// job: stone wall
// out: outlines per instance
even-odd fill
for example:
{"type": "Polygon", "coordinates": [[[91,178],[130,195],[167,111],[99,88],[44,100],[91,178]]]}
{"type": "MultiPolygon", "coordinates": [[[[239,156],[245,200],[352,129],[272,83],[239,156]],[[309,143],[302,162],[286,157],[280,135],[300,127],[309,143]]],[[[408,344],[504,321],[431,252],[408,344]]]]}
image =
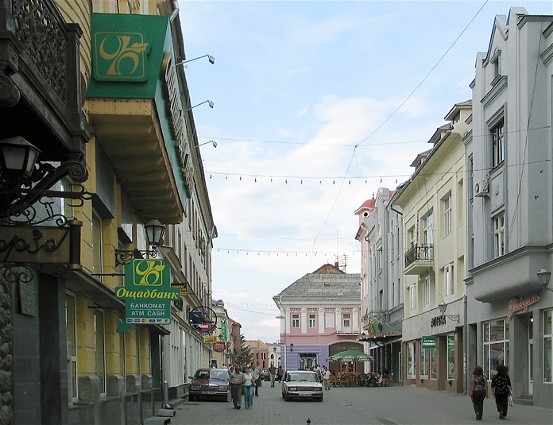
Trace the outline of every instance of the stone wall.
{"type": "Polygon", "coordinates": [[[0,407],[0,425],[11,425],[13,422],[13,403],[12,388],[13,384],[12,359],[13,345],[12,310],[12,297],[11,284],[5,280],[4,275],[5,268],[0,266],[0,407]]]}

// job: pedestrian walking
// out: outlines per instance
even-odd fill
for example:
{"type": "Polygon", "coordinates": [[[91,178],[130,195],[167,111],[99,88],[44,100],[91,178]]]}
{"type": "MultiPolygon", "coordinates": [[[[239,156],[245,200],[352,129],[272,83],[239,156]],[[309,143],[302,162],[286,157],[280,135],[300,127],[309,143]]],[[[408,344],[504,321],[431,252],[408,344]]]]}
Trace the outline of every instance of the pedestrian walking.
{"type": "Polygon", "coordinates": [[[244,368],[244,379],[243,386],[244,400],[245,408],[250,409],[253,404],[253,396],[254,392],[255,380],[251,371],[249,368],[244,368]]]}
{"type": "Polygon", "coordinates": [[[234,406],[234,409],[241,409],[242,387],[245,380],[244,374],[241,370],[241,365],[235,365],[230,375],[229,381],[231,386],[231,395],[234,406]]]}
{"type": "Polygon", "coordinates": [[[275,376],[276,370],[274,364],[271,364],[271,365],[269,368],[270,377],[271,387],[274,387],[275,385],[275,376]]]}
{"type": "Polygon", "coordinates": [[[255,381],[255,396],[259,396],[259,389],[261,386],[262,376],[261,378],[262,372],[261,368],[258,363],[256,368],[254,369],[252,374],[255,381]]]}
{"type": "Polygon", "coordinates": [[[484,375],[483,370],[481,366],[476,366],[473,371],[470,387],[469,394],[471,398],[473,405],[474,411],[476,415],[476,420],[481,420],[483,413],[483,403],[485,398],[488,398],[488,384],[485,376],[484,375]]]}
{"type": "Polygon", "coordinates": [[[279,383],[280,383],[283,377],[283,370],[281,366],[278,366],[277,373],[277,379],[279,383]]]}
{"type": "Polygon", "coordinates": [[[330,390],[330,372],[326,366],[323,367],[322,375],[323,385],[325,390],[330,390]]]}
{"type": "Polygon", "coordinates": [[[510,378],[508,374],[508,368],[503,364],[497,366],[496,370],[497,372],[493,377],[491,383],[492,392],[495,398],[497,409],[499,413],[499,419],[503,419],[507,416],[508,406],[508,401],[509,397],[512,393],[512,387],[510,378]]]}

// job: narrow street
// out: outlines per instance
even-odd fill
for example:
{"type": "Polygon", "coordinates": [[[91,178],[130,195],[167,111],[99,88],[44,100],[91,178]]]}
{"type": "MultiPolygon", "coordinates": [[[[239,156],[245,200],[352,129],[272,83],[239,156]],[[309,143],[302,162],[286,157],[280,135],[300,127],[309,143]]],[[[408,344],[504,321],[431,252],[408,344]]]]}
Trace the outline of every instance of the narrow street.
{"type": "MultiPolygon", "coordinates": [[[[261,387],[260,397],[255,397],[253,408],[249,410],[234,410],[231,403],[205,401],[183,402],[176,407],[177,415],[171,419],[171,424],[182,425],[231,424],[302,425],[309,419],[311,425],[346,425],[369,424],[381,425],[412,424],[439,425],[444,424],[455,425],[476,423],[469,397],[462,394],[457,395],[441,391],[433,391],[417,388],[397,386],[386,388],[371,388],[365,387],[335,388],[325,392],[323,402],[309,401],[295,401],[285,402],[281,397],[279,384],[272,388],[268,385],[261,387]]],[[[551,424],[553,419],[553,411],[532,406],[516,405],[509,409],[507,420],[508,424],[551,424]]],[[[483,422],[500,423],[494,402],[492,398],[485,400],[483,422]]]]}

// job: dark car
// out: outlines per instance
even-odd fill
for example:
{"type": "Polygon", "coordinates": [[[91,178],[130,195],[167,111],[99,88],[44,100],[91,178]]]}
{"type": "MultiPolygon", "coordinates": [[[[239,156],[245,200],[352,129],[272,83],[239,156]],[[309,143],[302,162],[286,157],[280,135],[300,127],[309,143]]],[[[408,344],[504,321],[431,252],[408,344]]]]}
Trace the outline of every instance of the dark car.
{"type": "Polygon", "coordinates": [[[188,388],[189,392],[189,401],[193,401],[201,398],[212,399],[216,399],[228,402],[230,398],[230,392],[229,375],[227,369],[209,368],[202,368],[197,370],[194,376],[188,377],[193,380],[190,383],[188,388]]]}
{"type": "Polygon", "coordinates": [[[298,399],[313,399],[319,401],[323,401],[323,388],[318,373],[311,371],[300,370],[302,371],[288,371],[284,374],[284,378],[282,382],[282,396],[286,402],[293,398],[298,399]]]}

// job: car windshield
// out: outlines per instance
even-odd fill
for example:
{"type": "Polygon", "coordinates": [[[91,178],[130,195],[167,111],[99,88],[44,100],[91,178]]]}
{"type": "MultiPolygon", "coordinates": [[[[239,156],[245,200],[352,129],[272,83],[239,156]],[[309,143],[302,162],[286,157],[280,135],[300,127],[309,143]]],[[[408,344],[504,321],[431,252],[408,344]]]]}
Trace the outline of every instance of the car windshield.
{"type": "Polygon", "coordinates": [[[287,381],[311,382],[317,382],[317,379],[316,374],[312,373],[289,373],[287,381]]]}
{"type": "Polygon", "coordinates": [[[221,380],[223,381],[228,380],[228,372],[225,370],[211,370],[210,373],[212,379],[221,380]]]}
{"type": "Polygon", "coordinates": [[[195,377],[196,379],[200,379],[205,380],[209,379],[210,373],[208,370],[200,370],[196,372],[195,377]]]}

